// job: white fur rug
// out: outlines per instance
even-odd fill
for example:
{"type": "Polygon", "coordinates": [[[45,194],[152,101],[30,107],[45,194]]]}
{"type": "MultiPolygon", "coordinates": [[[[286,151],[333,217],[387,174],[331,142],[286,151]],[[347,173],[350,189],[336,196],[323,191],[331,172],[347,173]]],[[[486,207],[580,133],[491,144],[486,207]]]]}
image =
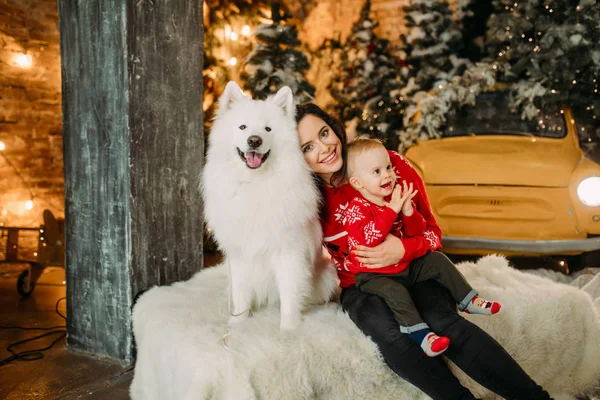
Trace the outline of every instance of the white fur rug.
{"type": "MultiPolygon", "coordinates": [[[[284,335],[279,333],[279,316],[277,310],[263,310],[235,327],[224,348],[221,341],[229,315],[227,308],[227,267],[217,266],[200,272],[188,281],[151,289],[140,298],[134,309],[133,323],[138,355],[134,378],[130,390],[133,400],[201,399],[277,399],[294,400],[317,399],[321,400],[358,399],[427,399],[423,393],[398,377],[383,363],[375,345],[358,330],[336,303],[317,308],[306,314],[300,331],[284,335]]],[[[472,285],[485,295],[503,302],[502,312],[494,317],[466,316],[487,331],[505,347],[534,379],[558,399],[570,399],[600,379],[600,323],[591,296],[580,289],[512,269],[502,257],[488,256],[475,263],[463,263],[459,267],[472,285]]],[[[488,399],[498,398],[473,382],[454,366],[453,370],[476,397],[488,399]]]]}

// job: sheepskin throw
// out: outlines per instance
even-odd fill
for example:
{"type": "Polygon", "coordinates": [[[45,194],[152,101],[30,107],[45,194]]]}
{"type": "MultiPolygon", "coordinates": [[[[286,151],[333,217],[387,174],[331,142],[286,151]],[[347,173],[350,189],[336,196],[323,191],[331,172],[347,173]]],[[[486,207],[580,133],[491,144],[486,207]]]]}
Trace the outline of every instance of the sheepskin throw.
{"type": "MultiPolygon", "coordinates": [[[[130,392],[133,400],[221,400],[270,399],[301,400],[428,399],[426,395],[394,374],[384,363],[374,343],[359,331],[338,304],[332,303],[312,309],[304,315],[304,321],[298,331],[287,334],[279,333],[279,312],[275,309],[264,309],[233,328],[224,346],[222,341],[229,315],[227,303],[227,267],[221,265],[200,272],[188,281],[151,289],[141,297],[134,309],[134,330],[138,356],[130,392]]],[[[493,317],[465,316],[493,336],[520,364],[531,376],[557,399],[574,399],[576,395],[597,382],[600,377],[600,326],[597,311],[590,295],[576,287],[558,283],[513,269],[503,257],[487,256],[474,263],[461,263],[459,268],[469,281],[483,296],[499,300],[503,305],[502,312],[493,317]]],[[[451,369],[476,397],[487,399],[499,398],[475,383],[455,367],[451,369]]]]}

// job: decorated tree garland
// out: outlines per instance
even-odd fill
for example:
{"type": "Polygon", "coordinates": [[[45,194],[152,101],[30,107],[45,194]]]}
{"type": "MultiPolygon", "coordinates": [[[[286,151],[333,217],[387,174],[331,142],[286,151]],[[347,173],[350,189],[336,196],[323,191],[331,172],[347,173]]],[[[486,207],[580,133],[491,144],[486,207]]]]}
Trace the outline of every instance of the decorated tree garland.
{"type": "Polygon", "coordinates": [[[428,91],[435,87],[446,84],[453,76],[461,74],[469,64],[468,60],[458,57],[462,42],[462,36],[458,26],[452,19],[452,13],[446,1],[434,0],[411,0],[409,5],[404,7],[406,24],[409,33],[400,37],[404,44],[410,73],[410,77],[405,94],[411,95],[420,90],[428,91]]]}
{"type": "Polygon", "coordinates": [[[417,140],[423,140],[440,137],[443,128],[446,124],[448,116],[455,112],[458,108],[475,104],[476,97],[479,93],[493,88],[496,84],[498,75],[507,68],[507,64],[480,62],[468,67],[462,75],[453,77],[446,85],[434,89],[430,92],[421,91],[416,94],[413,104],[407,108],[404,122],[406,129],[400,137],[400,152],[415,144],[417,140]]]}

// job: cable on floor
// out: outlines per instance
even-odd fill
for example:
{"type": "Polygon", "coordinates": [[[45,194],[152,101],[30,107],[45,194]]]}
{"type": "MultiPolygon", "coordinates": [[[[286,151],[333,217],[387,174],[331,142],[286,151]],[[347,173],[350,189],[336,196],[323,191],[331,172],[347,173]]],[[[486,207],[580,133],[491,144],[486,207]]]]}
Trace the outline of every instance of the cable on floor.
{"type": "MultiPolygon", "coordinates": [[[[0,326],[0,330],[8,330],[10,329],[32,331],[47,331],[47,332],[33,337],[18,341],[9,345],[6,350],[12,355],[0,361],[0,367],[1,367],[14,361],[33,361],[43,358],[43,352],[50,349],[58,342],[66,336],[66,326],[55,326],[42,328],[38,328],[15,326],[0,326]],[[39,339],[57,334],[59,336],[53,340],[51,344],[43,348],[34,349],[17,352],[15,348],[22,344],[38,340],[39,339]]],[[[55,312],[61,317],[66,320],[66,316],[61,313],[58,308],[61,301],[67,298],[63,297],[58,299],[55,306],[55,312]]]]}

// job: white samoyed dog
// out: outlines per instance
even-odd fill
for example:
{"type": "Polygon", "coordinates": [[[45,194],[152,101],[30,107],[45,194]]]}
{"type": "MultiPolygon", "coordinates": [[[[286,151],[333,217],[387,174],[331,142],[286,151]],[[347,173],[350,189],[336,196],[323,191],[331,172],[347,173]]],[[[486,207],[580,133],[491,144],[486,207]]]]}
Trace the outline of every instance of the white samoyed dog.
{"type": "Polygon", "coordinates": [[[280,89],[277,94],[264,101],[254,100],[243,94],[237,83],[230,81],[219,101],[219,108],[210,134],[206,163],[204,167],[201,186],[207,224],[211,228],[230,268],[231,298],[229,323],[235,323],[248,316],[253,309],[263,305],[279,302],[281,315],[280,330],[293,330],[301,321],[301,310],[309,303],[324,303],[330,299],[337,285],[335,269],[322,254],[322,234],[318,217],[320,196],[310,170],[300,150],[292,92],[287,86],[280,89]]]}

